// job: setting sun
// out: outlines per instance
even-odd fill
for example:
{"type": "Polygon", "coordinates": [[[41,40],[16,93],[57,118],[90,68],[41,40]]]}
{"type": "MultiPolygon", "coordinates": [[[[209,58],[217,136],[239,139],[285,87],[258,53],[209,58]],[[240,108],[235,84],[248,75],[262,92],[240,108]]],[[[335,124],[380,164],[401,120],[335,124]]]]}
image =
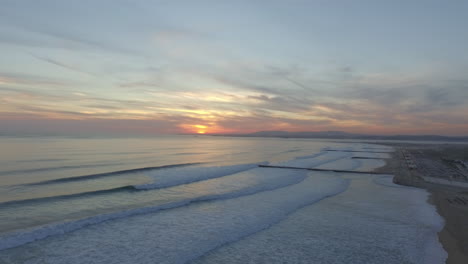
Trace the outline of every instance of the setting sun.
{"type": "Polygon", "coordinates": [[[186,133],[195,134],[204,134],[208,132],[208,126],[196,124],[184,124],[180,126],[186,133]]]}
{"type": "Polygon", "coordinates": [[[205,134],[206,132],[207,126],[203,125],[193,125],[192,127],[196,129],[196,133],[199,134],[205,134]]]}

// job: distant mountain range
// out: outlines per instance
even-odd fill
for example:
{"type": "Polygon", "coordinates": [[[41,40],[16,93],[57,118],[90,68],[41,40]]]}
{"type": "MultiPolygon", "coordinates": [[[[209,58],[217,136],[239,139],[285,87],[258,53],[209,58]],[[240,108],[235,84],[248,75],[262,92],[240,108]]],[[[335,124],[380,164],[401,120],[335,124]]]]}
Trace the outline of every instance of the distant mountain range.
{"type": "Polygon", "coordinates": [[[429,141],[468,141],[468,136],[454,137],[450,136],[430,135],[391,135],[387,136],[383,135],[374,135],[358,134],[350,133],[339,131],[331,131],[309,132],[298,132],[276,131],[259,131],[259,132],[244,134],[216,134],[216,136],[225,136],[248,137],[269,137],[292,138],[313,138],[336,139],[355,139],[378,140],[406,140],[429,141]]]}

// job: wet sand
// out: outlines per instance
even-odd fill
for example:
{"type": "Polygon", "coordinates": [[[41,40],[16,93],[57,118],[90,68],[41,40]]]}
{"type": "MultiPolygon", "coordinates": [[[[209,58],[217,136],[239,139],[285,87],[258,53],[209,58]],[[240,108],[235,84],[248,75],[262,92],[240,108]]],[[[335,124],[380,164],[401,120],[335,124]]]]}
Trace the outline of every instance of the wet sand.
{"type": "Polygon", "coordinates": [[[468,263],[468,188],[457,186],[468,182],[466,178],[466,173],[468,169],[458,164],[456,160],[468,161],[468,145],[460,145],[446,144],[442,145],[414,144],[384,144],[395,147],[396,151],[392,154],[392,158],[387,160],[387,165],[376,170],[380,172],[390,172],[395,175],[394,182],[398,184],[427,189],[431,194],[429,202],[435,205],[439,213],[445,220],[445,225],[443,229],[439,234],[439,239],[448,254],[447,264],[464,264],[468,263]],[[432,183],[425,181],[425,176],[436,177],[454,184],[452,186],[432,183]],[[416,168],[410,168],[404,156],[409,156],[416,168]]]}

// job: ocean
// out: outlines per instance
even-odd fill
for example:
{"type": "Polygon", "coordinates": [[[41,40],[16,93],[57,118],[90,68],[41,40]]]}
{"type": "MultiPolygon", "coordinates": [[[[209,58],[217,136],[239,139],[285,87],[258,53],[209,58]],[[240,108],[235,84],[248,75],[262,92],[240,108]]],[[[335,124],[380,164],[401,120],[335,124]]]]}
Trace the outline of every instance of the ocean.
{"type": "Polygon", "coordinates": [[[443,226],[443,221],[433,206],[427,203],[428,193],[424,190],[392,184],[392,175],[381,175],[262,167],[258,165],[362,171],[367,172],[383,165],[393,148],[385,146],[366,143],[334,142],[311,139],[245,138],[177,135],[143,138],[0,137],[0,263],[443,263],[447,255],[438,241],[437,233],[443,226]]]}

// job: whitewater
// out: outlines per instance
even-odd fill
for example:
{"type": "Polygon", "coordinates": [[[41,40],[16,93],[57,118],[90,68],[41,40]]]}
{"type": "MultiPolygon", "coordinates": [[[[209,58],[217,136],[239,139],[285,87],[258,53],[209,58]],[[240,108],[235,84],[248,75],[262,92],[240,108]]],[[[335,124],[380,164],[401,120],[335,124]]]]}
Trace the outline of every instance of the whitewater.
{"type": "Polygon", "coordinates": [[[445,224],[434,208],[427,201],[429,194],[424,190],[392,184],[392,175],[382,175],[265,167],[259,165],[369,172],[385,164],[384,160],[395,150],[390,147],[374,144],[298,139],[168,136],[153,138],[26,138],[2,137],[0,142],[4,150],[0,154],[0,263],[431,263],[444,263],[447,255],[438,240],[437,234],[445,224]]]}

